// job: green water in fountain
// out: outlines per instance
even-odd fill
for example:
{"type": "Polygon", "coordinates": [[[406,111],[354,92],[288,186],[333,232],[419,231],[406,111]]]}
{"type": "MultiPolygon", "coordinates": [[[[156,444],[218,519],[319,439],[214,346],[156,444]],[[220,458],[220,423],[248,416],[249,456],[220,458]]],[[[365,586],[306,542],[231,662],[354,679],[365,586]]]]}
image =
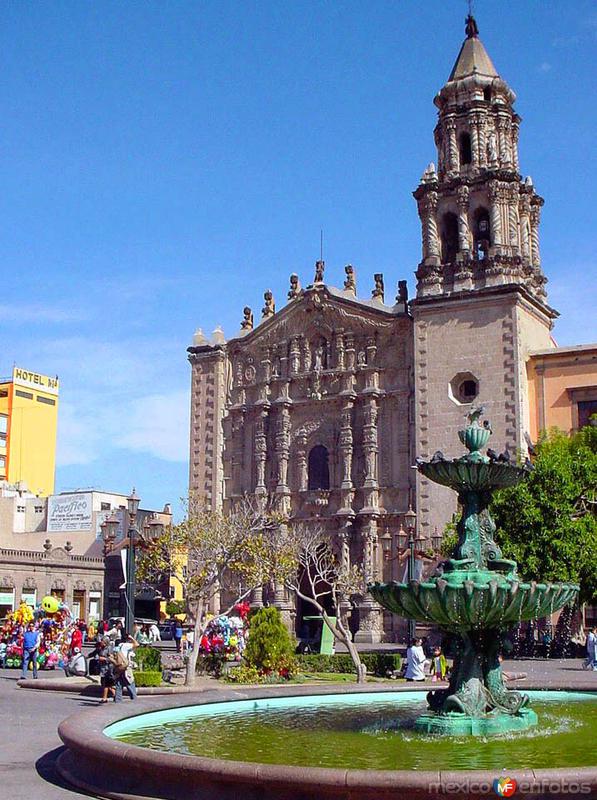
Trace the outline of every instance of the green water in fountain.
{"type": "Polygon", "coordinates": [[[426,735],[413,729],[416,721],[425,708],[424,694],[420,692],[382,692],[350,695],[333,695],[226,702],[150,713],[123,720],[105,729],[105,734],[124,742],[162,751],[224,759],[295,766],[395,770],[438,770],[495,769],[497,774],[503,769],[591,766],[595,758],[591,744],[597,720],[597,694],[565,692],[529,692],[534,707],[540,716],[541,727],[488,737],[426,735]]]}
{"type": "Polygon", "coordinates": [[[434,624],[454,637],[456,651],[449,688],[428,693],[429,712],[417,719],[417,727],[427,732],[485,735],[523,729],[537,724],[537,715],[529,706],[529,697],[524,693],[506,690],[503,680],[499,658],[507,630],[521,621],[541,618],[576,600],[579,587],[573,584],[524,582],[518,576],[516,562],[505,558],[494,538],[496,527],[489,510],[492,495],[495,490],[516,485],[527,477],[529,470],[482,454],[492,432],[488,422],[480,423],[482,407],[468,414],[469,424],[458,435],[469,452],[460,458],[449,460],[438,454],[429,462],[419,462],[416,467],[429,480],[451,488],[457,492],[462,514],[457,526],[458,542],[452,556],[441,565],[440,573],[426,581],[375,583],[368,587],[369,592],[385,608],[404,617],[434,624]]]}

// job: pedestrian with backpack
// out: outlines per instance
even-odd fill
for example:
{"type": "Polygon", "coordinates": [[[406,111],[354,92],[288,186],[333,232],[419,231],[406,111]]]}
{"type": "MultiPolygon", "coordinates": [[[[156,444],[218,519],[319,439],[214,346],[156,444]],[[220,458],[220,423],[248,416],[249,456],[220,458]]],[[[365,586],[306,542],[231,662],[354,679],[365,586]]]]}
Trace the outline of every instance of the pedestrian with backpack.
{"type": "Polygon", "coordinates": [[[123,689],[126,689],[131,700],[137,699],[137,692],[134,677],[133,667],[134,663],[134,651],[138,644],[133,637],[129,636],[124,640],[118,641],[111,657],[115,679],[115,691],[114,702],[123,702],[123,689]]]}

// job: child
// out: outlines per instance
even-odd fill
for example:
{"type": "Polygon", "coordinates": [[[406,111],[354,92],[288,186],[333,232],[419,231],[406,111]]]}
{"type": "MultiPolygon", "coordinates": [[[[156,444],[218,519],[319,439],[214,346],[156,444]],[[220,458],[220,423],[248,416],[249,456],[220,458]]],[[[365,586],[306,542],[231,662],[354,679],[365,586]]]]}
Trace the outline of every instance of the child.
{"type": "Polygon", "coordinates": [[[434,648],[432,661],[431,664],[432,682],[442,681],[446,678],[447,665],[445,657],[442,652],[441,647],[438,646],[434,648]]]}

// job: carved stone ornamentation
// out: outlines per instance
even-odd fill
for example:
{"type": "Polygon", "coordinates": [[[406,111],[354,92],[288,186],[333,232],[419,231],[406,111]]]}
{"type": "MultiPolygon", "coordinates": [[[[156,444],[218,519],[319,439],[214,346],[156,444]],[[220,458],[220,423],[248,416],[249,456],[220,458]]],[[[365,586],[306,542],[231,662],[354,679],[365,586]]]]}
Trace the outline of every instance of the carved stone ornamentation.
{"type": "Polygon", "coordinates": [[[379,273],[374,275],[374,281],[375,283],[374,288],[372,291],[372,299],[379,299],[383,304],[384,300],[384,283],[383,274],[379,273]]]}
{"type": "Polygon", "coordinates": [[[301,296],[301,291],[299,277],[295,272],[290,275],[290,288],[287,295],[289,300],[293,300],[301,296]]]}
{"type": "Polygon", "coordinates": [[[314,284],[324,283],[324,277],[325,263],[322,259],[315,262],[315,269],[314,284]]]}
{"type": "Polygon", "coordinates": [[[253,315],[252,311],[250,307],[246,306],[243,310],[243,319],[240,326],[241,330],[249,332],[253,330],[254,324],[253,319],[253,315]]]}
{"type": "Polygon", "coordinates": [[[346,278],[344,282],[344,291],[350,291],[356,296],[357,291],[356,282],[356,274],[353,266],[349,264],[345,266],[346,278]]]}
{"type": "Polygon", "coordinates": [[[262,310],[262,318],[267,319],[275,315],[275,302],[271,290],[266,290],[264,293],[264,306],[262,310]]]}

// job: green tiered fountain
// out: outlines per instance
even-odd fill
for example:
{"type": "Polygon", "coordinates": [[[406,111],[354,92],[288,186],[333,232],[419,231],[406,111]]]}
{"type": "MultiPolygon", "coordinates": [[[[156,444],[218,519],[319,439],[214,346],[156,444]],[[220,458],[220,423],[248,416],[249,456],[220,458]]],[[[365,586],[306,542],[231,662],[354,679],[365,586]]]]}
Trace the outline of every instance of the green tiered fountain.
{"type": "Polygon", "coordinates": [[[428,693],[427,699],[430,710],[415,721],[416,729],[429,733],[488,735],[526,728],[537,724],[537,715],[528,705],[529,698],[525,693],[505,689],[499,658],[506,631],[521,621],[544,617],[575,600],[579,587],[571,584],[524,582],[517,574],[517,562],[503,558],[494,536],[496,528],[488,509],[493,491],[518,484],[528,476],[528,469],[510,464],[507,455],[482,454],[491,434],[489,422],[480,423],[483,407],[468,414],[468,426],[458,434],[469,453],[449,461],[439,452],[428,462],[418,461],[417,469],[429,479],[457,491],[462,514],[457,526],[458,543],[451,557],[440,565],[435,576],[421,582],[373,584],[368,587],[370,593],[385,608],[401,616],[436,625],[456,637],[456,652],[449,688],[428,693]]]}

